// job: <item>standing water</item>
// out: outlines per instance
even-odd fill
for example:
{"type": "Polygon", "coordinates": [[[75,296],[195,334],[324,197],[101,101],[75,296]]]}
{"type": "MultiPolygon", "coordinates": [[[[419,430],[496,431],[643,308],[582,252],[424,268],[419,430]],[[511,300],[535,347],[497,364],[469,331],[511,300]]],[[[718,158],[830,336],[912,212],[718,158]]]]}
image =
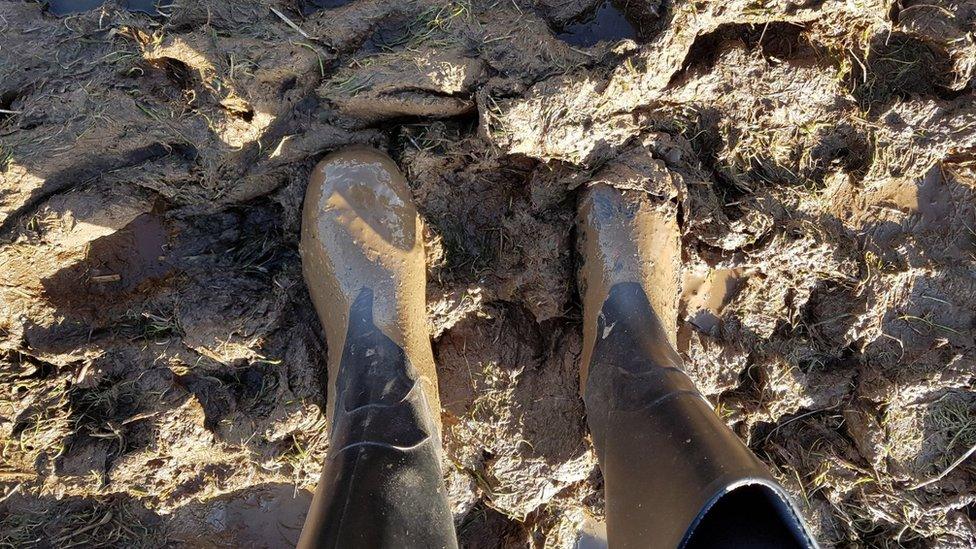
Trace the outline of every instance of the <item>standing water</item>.
{"type": "Polygon", "coordinates": [[[561,31],[557,33],[557,37],[570,44],[583,47],[590,47],[602,41],[616,41],[624,39],[635,39],[638,35],[638,30],[618,7],[610,0],[604,0],[596,9],[565,25],[561,31]]]}
{"type": "Polygon", "coordinates": [[[104,4],[106,0],[49,0],[47,3],[47,11],[51,14],[57,16],[65,16],[89,11],[99,7],[104,4]]]}
{"type": "MultiPolygon", "coordinates": [[[[60,17],[86,12],[100,7],[105,4],[107,0],[48,0],[46,10],[52,15],[60,17]]],[[[157,0],[119,0],[118,5],[123,8],[131,12],[137,12],[152,15],[159,15],[157,0]]]]}

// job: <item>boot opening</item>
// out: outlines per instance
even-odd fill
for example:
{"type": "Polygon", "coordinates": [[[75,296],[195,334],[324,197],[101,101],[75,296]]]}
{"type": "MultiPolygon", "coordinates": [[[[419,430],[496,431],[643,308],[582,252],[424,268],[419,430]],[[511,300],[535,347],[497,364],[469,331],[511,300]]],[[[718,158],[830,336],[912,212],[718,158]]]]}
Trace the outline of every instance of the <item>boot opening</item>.
{"type": "Polygon", "coordinates": [[[794,512],[786,501],[770,487],[760,484],[749,484],[735,488],[723,495],[706,510],[700,520],[686,535],[686,542],[683,546],[688,549],[741,548],[760,549],[811,547],[808,539],[794,512]]]}

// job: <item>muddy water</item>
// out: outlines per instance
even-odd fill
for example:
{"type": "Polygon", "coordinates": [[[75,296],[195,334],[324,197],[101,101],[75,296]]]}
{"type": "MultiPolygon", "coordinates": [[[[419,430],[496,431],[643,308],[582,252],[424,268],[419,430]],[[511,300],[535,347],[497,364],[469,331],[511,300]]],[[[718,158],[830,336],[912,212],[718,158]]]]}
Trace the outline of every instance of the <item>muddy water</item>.
{"type": "Polygon", "coordinates": [[[123,8],[132,12],[143,13],[151,15],[159,15],[158,4],[169,4],[173,3],[173,0],[160,0],[158,3],[157,0],[123,0],[121,3],[123,8]]]}
{"type": "Polygon", "coordinates": [[[586,14],[579,19],[568,23],[561,31],[557,33],[557,37],[568,43],[583,47],[590,47],[602,41],[615,41],[625,39],[636,39],[638,35],[638,30],[628,19],[623,12],[610,0],[604,0],[595,10],[586,14]]]}
{"type": "Polygon", "coordinates": [[[63,16],[86,12],[97,8],[104,4],[107,0],[50,0],[47,5],[47,11],[52,14],[58,16],[63,16]]]}
{"type": "Polygon", "coordinates": [[[114,249],[104,248],[105,253],[98,255],[89,254],[89,264],[91,268],[91,279],[119,276],[119,289],[127,291],[134,289],[144,280],[162,275],[166,272],[165,256],[166,234],[159,218],[150,214],[143,214],[135,219],[118,233],[114,243],[118,247],[114,249]]]}
{"type": "Polygon", "coordinates": [[[606,523],[587,516],[584,521],[580,529],[579,536],[576,542],[574,549],[607,549],[608,545],[606,523]]]}
{"type": "Polygon", "coordinates": [[[173,539],[191,547],[295,547],[313,496],[306,490],[297,489],[290,485],[264,485],[244,491],[217,497],[187,509],[179,509],[170,524],[173,539]]]}
{"type": "Polygon", "coordinates": [[[302,234],[300,247],[304,275],[313,303],[325,329],[329,350],[329,388],[333,395],[351,307],[363,287],[373,290],[373,322],[384,334],[404,350],[409,360],[425,384],[424,388],[431,410],[440,410],[435,372],[426,321],[426,273],[422,226],[405,179],[392,159],[377,150],[364,147],[351,147],[327,156],[312,170],[303,208],[302,234]]]}
{"type": "MultiPolygon", "coordinates": [[[[64,16],[86,12],[98,8],[107,2],[107,0],[49,0],[47,7],[47,11],[51,14],[57,16],[64,16]]],[[[120,0],[118,5],[124,9],[133,12],[143,13],[151,15],[158,15],[157,0],[120,0]]]]}

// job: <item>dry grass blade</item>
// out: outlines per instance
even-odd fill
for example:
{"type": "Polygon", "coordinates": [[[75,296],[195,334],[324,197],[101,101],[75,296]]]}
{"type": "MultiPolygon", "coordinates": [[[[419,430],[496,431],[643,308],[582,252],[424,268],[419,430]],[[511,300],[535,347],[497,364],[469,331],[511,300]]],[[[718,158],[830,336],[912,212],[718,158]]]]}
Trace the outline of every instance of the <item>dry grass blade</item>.
{"type": "Polygon", "coordinates": [[[309,35],[295,23],[281,12],[273,7],[268,8],[278,17],[290,27],[297,32],[307,39],[312,40],[314,39],[309,35]]]}
{"type": "Polygon", "coordinates": [[[937,475],[922,482],[913,485],[908,488],[910,490],[916,490],[934,483],[941,480],[965,461],[976,452],[976,443],[937,475]]]}

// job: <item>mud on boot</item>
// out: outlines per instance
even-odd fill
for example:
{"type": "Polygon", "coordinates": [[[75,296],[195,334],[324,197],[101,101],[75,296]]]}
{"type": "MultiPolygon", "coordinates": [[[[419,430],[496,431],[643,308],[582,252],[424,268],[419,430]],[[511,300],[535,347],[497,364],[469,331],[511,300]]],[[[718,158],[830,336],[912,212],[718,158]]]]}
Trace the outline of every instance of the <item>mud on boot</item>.
{"type": "Polygon", "coordinates": [[[583,305],[584,339],[580,379],[590,431],[605,481],[607,528],[609,547],[815,547],[795,507],[764,466],[715,413],[682,368],[682,361],[675,349],[677,307],[680,284],[681,246],[676,205],[637,191],[621,191],[604,183],[585,189],[579,205],[579,252],[582,258],[579,280],[583,305]]]}
{"type": "Polygon", "coordinates": [[[456,547],[454,528],[440,469],[440,438],[438,386],[425,317],[425,263],[421,224],[404,178],[391,158],[373,149],[353,147],[329,155],[313,169],[305,199],[302,224],[301,251],[304,277],[328,341],[328,418],[331,448],[298,546],[302,547],[456,547]]]}

